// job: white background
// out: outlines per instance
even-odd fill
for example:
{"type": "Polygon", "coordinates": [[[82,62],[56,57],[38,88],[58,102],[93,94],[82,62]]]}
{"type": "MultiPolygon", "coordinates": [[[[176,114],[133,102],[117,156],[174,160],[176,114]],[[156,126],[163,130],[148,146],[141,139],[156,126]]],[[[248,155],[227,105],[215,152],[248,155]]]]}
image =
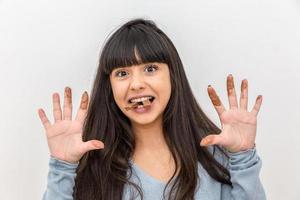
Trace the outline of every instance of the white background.
{"type": "Polygon", "coordinates": [[[263,103],[258,119],[257,146],[258,152],[263,161],[263,165],[260,176],[269,200],[299,200],[300,138],[299,124],[300,118],[300,50],[300,2],[295,0],[248,0],[240,1],[236,0],[156,1],[113,1],[87,0],[83,1],[67,0],[63,1],[27,0],[0,0],[0,85],[1,89],[0,140],[0,198],[4,200],[9,199],[31,200],[40,199],[46,187],[49,153],[43,127],[37,113],[38,108],[43,108],[52,122],[52,93],[59,92],[62,96],[65,85],[73,89],[73,105],[77,112],[80,95],[86,90],[90,92],[98,62],[101,46],[108,34],[118,26],[135,17],[143,17],[154,20],[157,24],[173,41],[181,57],[192,88],[201,106],[214,121],[219,124],[219,120],[206,92],[207,85],[211,84],[218,92],[226,106],[228,105],[226,94],[226,77],[230,72],[234,75],[238,89],[242,79],[247,78],[249,82],[249,108],[252,108],[256,95],[263,94],[263,103]]]}

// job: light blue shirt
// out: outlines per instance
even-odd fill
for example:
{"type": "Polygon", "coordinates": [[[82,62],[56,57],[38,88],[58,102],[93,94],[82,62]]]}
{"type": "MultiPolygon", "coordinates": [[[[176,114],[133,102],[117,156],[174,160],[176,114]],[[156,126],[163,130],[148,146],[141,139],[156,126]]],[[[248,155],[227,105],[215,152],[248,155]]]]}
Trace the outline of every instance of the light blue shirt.
{"type": "MultiPolygon", "coordinates": [[[[262,166],[262,162],[256,151],[256,146],[254,148],[234,153],[226,151],[229,156],[229,160],[222,156],[221,155],[216,148],[215,158],[228,169],[231,175],[232,188],[228,185],[218,182],[209,176],[209,175],[198,161],[198,174],[200,178],[200,182],[201,188],[199,188],[199,179],[197,185],[197,189],[195,195],[195,200],[266,200],[266,196],[259,177],[259,173],[262,166]]],[[[72,194],[75,181],[77,164],[72,164],[55,158],[50,156],[47,188],[43,196],[43,200],[73,200],[72,194]]],[[[130,161],[132,165],[133,173],[129,180],[139,185],[143,191],[144,199],[147,200],[161,200],[163,196],[163,191],[166,184],[163,182],[156,179],[145,172],[134,163],[130,161]]],[[[126,184],[124,188],[123,200],[128,200],[130,199],[132,192],[138,192],[132,188],[134,187],[126,184]]],[[[169,185],[167,191],[172,187],[169,185]]]]}

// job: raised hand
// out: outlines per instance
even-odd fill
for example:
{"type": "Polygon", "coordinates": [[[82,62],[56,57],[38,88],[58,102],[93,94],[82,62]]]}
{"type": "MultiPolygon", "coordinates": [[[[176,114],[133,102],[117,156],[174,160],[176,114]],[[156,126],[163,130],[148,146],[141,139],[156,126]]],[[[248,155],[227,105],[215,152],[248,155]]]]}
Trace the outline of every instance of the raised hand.
{"type": "Polygon", "coordinates": [[[72,120],[72,95],[71,88],[67,87],[66,86],[64,94],[63,117],[61,108],[59,94],[54,92],[53,97],[53,104],[54,124],[50,123],[43,109],[38,109],[38,113],[46,132],[47,140],[51,156],[52,156],[58,159],[66,161],[70,163],[77,163],[86,151],[105,148],[103,142],[96,140],[92,140],[85,142],[82,141],[82,133],[83,123],[86,116],[88,104],[89,100],[87,92],[84,92],[82,96],[80,106],[77,113],[75,120],[72,120]]]}
{"type": "Polygon", "coordinates": [[[255,104],[251,112],[248,112],[248,83],[246,79],[243,80],[241,86],[241,94],[239,104],[238,103],[236,94],[234,84],[233,76],[230,74],[227,78],[227,91],[229,102],[229,108],[227,111],[224,107],[221,101],[217,95],[214,89],[209,85],[207,90],[210,98],[219,116],[221,122],[222,130],[220,134],[214,134],[207,136],[201,140],[200,145],[203,146],[214,145],[216,144],[222,146],[230,152],[237,152],[253,148],[255,145],[255,141],[257,125],[257,117],[262,101],[262,97],[260,94],[256,99],[255,104]]]}

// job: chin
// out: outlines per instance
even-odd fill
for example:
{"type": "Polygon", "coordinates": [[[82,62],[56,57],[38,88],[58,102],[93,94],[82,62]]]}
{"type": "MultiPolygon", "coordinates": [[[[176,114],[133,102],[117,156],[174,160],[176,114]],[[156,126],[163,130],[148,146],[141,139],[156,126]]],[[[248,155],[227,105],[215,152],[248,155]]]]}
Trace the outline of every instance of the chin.
{"type": "Polygon", "coordinates": [[[131,122],[131,124],[146,125],[153,124],[158,121],[159,117],[160,116],[148,116],[144,115],[146,116],[137,116],[131,117],[129,118],[131,122]]]}
{"type": "Polygon", "coordinates": [[[132,118],[130,119],[132,123],[136,124],[145,125],[150,124],[155,122],[155,119],[153,119],[148,117],[142,118],[144,117],[139,117],[137,118],[132,118]]]}

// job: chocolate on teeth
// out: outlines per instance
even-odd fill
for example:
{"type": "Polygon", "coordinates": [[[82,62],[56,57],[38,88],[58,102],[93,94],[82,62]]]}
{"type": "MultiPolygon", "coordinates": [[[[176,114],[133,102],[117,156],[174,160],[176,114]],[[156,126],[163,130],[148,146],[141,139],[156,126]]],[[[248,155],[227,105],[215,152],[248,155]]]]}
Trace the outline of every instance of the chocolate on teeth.
{"type": "Polygon", "coordinates": [[[147,106],[151,104],[150,100],[149,99],[145,99],[147,100],[144,100],[140,102],[138,102],[132,103],[132,105],[128,107],[125,107],[125,108],[127,111],[133,109],[134,109],[140,105],[147,106]],[[141,103],[143,104],[140,104],[141,103]]]}

